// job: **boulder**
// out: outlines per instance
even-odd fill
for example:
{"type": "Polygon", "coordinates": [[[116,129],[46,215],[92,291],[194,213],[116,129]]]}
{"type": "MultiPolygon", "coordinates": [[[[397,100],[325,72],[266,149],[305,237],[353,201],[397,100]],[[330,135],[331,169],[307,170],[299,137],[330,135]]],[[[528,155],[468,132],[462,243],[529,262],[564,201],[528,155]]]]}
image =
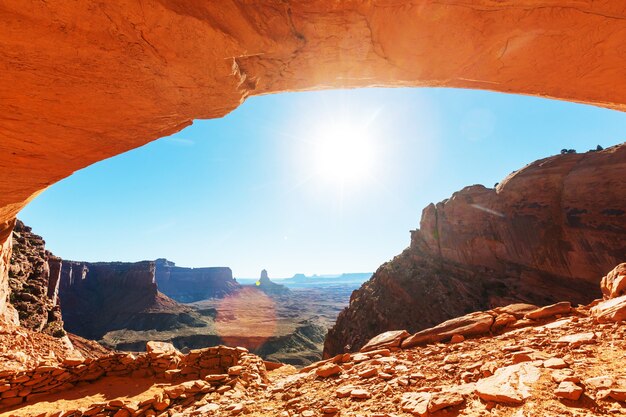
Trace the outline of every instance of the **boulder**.
{"type": "Polygon", "coordinates": [[[434,413],[445,408],[446,408],[464,403],[464,397],[460,393],[454,392],[439,392],[433,394],[428,404],[428,413],[434,413]]]}
{"type": "Polygon", "coordinates": [[[340,374],[342,370],[342,368],[338,365],[334,363],[330,362],[328,362],[319,367],[315,369],[315,374],[323,378],[326,378],[340,374]]]}
{"type": "Polygon", "coordinates": [[[491,401],[499,403],[522,404],[531,394],[531,385],[539,380],[541,373],[541,369],[527,362],[508,366],[504,368],[497,369],[492,376],[479,380],[476,384],[476,393],[483,401],[491,401]]]}
{"type": "Polygon", "coordinates": [[[566,314],[570,313],[571,309],[571,302],[560,302],[555,304],[550,305],[539,308],[528,313],[523,317],[527,319],[538,320],[549,318],[561,314],[566,314]]]}
{"type": "Polygon", "coordinates": [[[360,352],[366,352],[378,349],[384,348],[388,348],[399,347],[404,339],[410,336],[410,333],[405,330],[393,330],[382,333],[371,339],[361,348],[360,352]]]}
{"type": "Polygon", "coordinates": [[[601,302],[592,308],[591,311],[592,316],[600,323],[626,321],[626,295],[621,296],[616,298],[612,298],[601,302]]]}
{"type": "Polygon", "coordinates": [[[601,279],[601,289],[605,299],[609,299],[618,297],[626,294],[626,263],[622,263],[617,266],[605,276],[601,279]]]}
{"type": "Polygon", "coordinates": [[[426,329],[416,333],[403,340],[401,347],[404,349],[420,345],[442,341],[450,339],[456,334],[464,336],[474,336],[488,333],[494,321],[494,317],[490,314],[485,312],[474,312],[461,317],[452,319],[432,328],[426,329]]]}
{"type": "Polygon", "coordinates": [[[562,381],[559,385],[554,392],[557,397],[569,400],[577,401],[583,393],[583,388],[570,381],[562,381]]]}
{"type": "Polygon", "coordinates": [[[152,356],[156,356],[164,354],[180,353],[171,343],[156,341],[150,341],[146,343],[146,351],[152,356]]]}

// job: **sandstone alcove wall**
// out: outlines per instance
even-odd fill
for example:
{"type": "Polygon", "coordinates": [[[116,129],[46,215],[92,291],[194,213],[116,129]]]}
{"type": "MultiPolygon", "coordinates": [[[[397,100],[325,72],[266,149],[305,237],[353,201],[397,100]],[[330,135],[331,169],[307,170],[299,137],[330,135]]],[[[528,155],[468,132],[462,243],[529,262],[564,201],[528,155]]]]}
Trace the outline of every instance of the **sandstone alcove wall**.
{"type": "Polygon", "coordinates": [[[220,117],[233,110],[249,95],[324,88],[380,86],[436,86],[473,88],[557,98],[624,110],[626,106],[626,85],[623,81],[623,70],[626,66],[626,5],[612,1],[547,0],[543,2],[510,0],[498,1],[345,0],[337,3],[324,0],[225,0],[217,2],[194,0],[163,0],[88,2],[5,1],[0,1],[0,145],[0,313],[6,312],[6,272],[13,216],[41,190],[81,168],[182,129],[195,119],[220,117]]]}

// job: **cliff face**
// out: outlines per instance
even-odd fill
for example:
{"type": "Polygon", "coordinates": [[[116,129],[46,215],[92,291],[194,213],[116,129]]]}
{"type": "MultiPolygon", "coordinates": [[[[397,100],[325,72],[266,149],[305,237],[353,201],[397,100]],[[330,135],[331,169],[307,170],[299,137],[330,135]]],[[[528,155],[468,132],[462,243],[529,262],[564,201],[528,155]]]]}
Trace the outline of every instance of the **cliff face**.
{"type": "Polygon", "coordinates": [[[10,300],[13,306],[18,311],[20,325],[36,332],[42,332],[59,337],[64,336],[63,323],[57,297],[59,280],[62,261],[53,255],[45,249],[45,243],[41,236],[32,233],[32,229],[18,220],[15,226],[12,237],[12,252],[8,274],[10,291],[10,300]]]}
{"type": "Polygon", "coordinates": [[[325,356],[359,348],[372,337],[387,330],[404,329],[414,332],[468,312],[487,309],[516,302],[525,302],[542,305],[561,300],[583,303],[599,297],[598,286],[599,277],[626,258],[626,176],[626,143],[600,152],[560,155],[537,161],[510,175],[494,189],[477,186],[468,187],[456,193],[449,199],[424,209],[419,230],[411,232],[411,246],[391,261],[381,266],[369,281],[352,295],[349,307],[343,311],[325,341],[325,356]]]}
{"type": "Polygon", "coordinates": [[[133,263],[112,262],[93,263],[64,261],[60,279],[59,293],[66,330],[89,339],[99,340],[107,333],[114,330],[123,329],[144,331],[149,330],[163,330],[181,325],[178,319],[180,315],[185,315],[188,310],[162,294],[158,292],[154,278],[155,270],[154,262],[148,261],[133,263]]]}
{"type": "Polygon", "coordinates": [[[221,298],[234,292],[242,288],[233,278],[231,269],[227,267],[188,268],[175,266],[174,262],[169,261],[165,259],[158,259],[155,261],[156,269],[155,277],[160,291],[177,301],[186,303],[198,301],[211,298],[221,298]]]}

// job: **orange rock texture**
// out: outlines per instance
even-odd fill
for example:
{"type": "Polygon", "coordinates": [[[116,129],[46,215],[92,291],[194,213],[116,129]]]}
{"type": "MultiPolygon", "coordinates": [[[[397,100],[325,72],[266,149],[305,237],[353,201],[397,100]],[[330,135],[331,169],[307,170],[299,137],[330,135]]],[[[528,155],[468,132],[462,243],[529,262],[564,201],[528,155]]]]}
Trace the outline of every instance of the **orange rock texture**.
{"type": "Polygon", "coordinates": [[[605,274],[626,258],[626,176],[626,143],[603,150],[577,154],[558,155],[536,161],[511,174],[493,189],[478,185],[466,187],[440,203],[428,205],[423,211],[419,229],[411,232],[411,246],[378,269],[371,279],[352,294],[349,306],[340,313],[334,327],[330,329],[325,342],[324,357],[358,349],[370,338],[384,331],[403,329],[415,332],[472,311],[484,310],[519,302],[543,305],[563,300],[584,304],[601,295],[598,289],[600,277],[605,276],[603,288],[615,287],[615,294],[620,294],[622,268],[605,274]]]}
{"type": "MultiPolygon", "coordinates": [[[[249,96],[277,92],[342,87],[387,86],[437,86],[474,88],[558,98],[626,110],[626,85],[623,81],[623,69],[626,65],[626,7],[621,2],[599,1],[593,3],[567,0],[544,2],[446,0],[442,1],[354,0],[335,2],[324,0],[270,0],[262,2],[236,1],[163,0],[88,2],[44,2],[30,1],[0,1],[0,149],[0,217],[3,258],[7,258],[7,222],[40,191],[78,169],[182,129],[195,119],[222,117],[249,96]]],[[[0,311],[4,311],[4,293],[0,293],[0,311]]],[[[0,288],[6,288],[5,278],[0,278],[0,288]]]]}

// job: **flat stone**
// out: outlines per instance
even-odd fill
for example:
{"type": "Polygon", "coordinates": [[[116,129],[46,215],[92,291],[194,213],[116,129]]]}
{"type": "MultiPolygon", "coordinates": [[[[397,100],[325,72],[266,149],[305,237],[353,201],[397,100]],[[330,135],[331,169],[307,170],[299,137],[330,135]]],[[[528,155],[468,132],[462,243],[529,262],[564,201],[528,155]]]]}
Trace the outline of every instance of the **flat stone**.
{"type": "Polygon", "coordinates": [[[524,318],[525,315],[530,312],[538,309],[539,307],[535,305],[531,304],[521,303],[516,303],[507,306],[494,308],[492,311],[498,314],[509,314],[513,316],[518,320],[524,318]]]}
{"type": "Polygon", "coordinates": [[[361,348],[360,352],[366,352],[377,349],[393,347],[399,347],[402,341],[411,335],[405,330],[394,330],[392,331],[388,331],[378,335],[371,339],[361,348]]]}
{"type": "Polygon", "coordinates": [[[531,395],[530,390],[530,385],[536,382],[539,378],[541,373],[539,368],[529,363],[521,363],[501,368],[496,370],[493,376],[479,380],[476,384],[476,392],[479,397],[486,401],[491,401],[499,403],[521,404],[531,395]]]}
{"type": "Polygon", "coordinates": [[[343,386],[338,388],[335,392],[335,393],[338,398],[342,398],[349,397],[352,390],[356,389],[356,387],[351,385],[347,385],[349,386],[343,386]]]}
{"type": "Polygon", "coordinates": [[[568,369],[563,369],[559,370],[556,370],[551,373],[551,377],[553,381],[559,383],[565,381],[567,381],[575,383],[579,383],[580,382],[580,378],[573,375],[573,371],[572,371],[568,369]]]}
{"type": "Polygon", "coordinates": [[[592,332],[586,332],[584,333],[580,333],[562,336],[555,342],[562,344],[568,344],[573,347],[577,347],[586,344],[591,344],[595,343],[596,335],[592,332]]]}
{"type": "Polygon", "coordinates": [[[554,390],[554,394],[559,398],[576,401],[579,399],[583,392],[583,388],[570,381],[564,381],[559,384],[559,386],[554,390]]]}
{"type": "Polygon", "coordinates": [[[617,322],[626,321],[626,295],[624,295],[619,297],[610,299],[602,302],[592,308],[591,311],[592,316],[600,323],[617,322]]]}
{"type": "Polygon", "coordinates": [[[358,372],[358,376],[361,378],[369,378],[374,376],[378,374],[378,370],[376,368],[372,367],[361,370],[361,371],[358,372]]]}
{"type": "Polygon", "coordinates": [[[432,394],[425,392],[410,392],[402,394],[400,405],[402,410],[417,416],[423,417],[427,415],[428,411],[428,407],[432,394]]]}
{"type": "Polygon", "coordinates": [[[524,316],[525,319],[538,320],[547,318],[555,316],[561,314],[566,314],[570,313],[571,309],[571,302],[560,302],[547,306],[541,307],[535,310],[528,313],[524,316]]]}
{"type": "Polygon", "coordinates": [[[367,399],[371,398],[371,396],[370,392],[364,389],[354,389],[350,392],[350,396],[351,398],[360,399],[367,399]]]}
{"type": "Polygon", "coordinates": [[[326,378],[340,374],[342,372],[342,368],[338,365],[334,363],[326,363],[319,367],[315,369],[315,374],[323,378],[326,378]]]}
{"type": "Polygon", "coordinates": [[[433,393],[429,403],[428,404],[428,412],[433,413],[442,409],[457,405],[458,405],[464,402],[464,397],[460,393],[456,392],[440,392],[438,393],[433,393]]]}
{"type": "Polygon", "coordinates": [[[559,358],[551,358],[543,362],[543,366],[546,368],[553,369],[561,369],[566,368],[569,366],[568,365],[563,359],[559,358]]]}
{"type": "Polygon", "coordinates": [[[599,389],[608,388],[612,387],[615,383],[614,377],[604,375],[606,376],[601,376],[585,379],[584,382],[585,386],[595,389],[599,389]]]}
{"type": "Polygon", "coordinates": [[[626,400],[626,389],[610,389],[608,395],[611,398],[617,401],[625,402],[626,400]]]}

